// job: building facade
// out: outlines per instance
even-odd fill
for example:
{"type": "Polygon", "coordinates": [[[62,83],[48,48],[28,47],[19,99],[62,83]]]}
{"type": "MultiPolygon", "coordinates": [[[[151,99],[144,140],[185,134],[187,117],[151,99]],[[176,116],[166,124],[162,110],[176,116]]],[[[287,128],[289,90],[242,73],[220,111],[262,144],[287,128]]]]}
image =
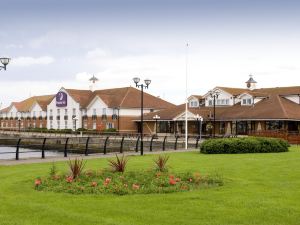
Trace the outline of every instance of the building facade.
{"type": "MultiPolygon", "coordinates": [[[[202,134],[207,135],[245,135],[256,132],[267,131],[282,131],[299,133],[300,129],[300,86],[268,88],[256,88],[256,82],[252,77],[246,82],[247,88],[217,87],[201,96],[197,95],[193,95],[188,98],[188,133],[196,135],[202,134]],[[202,122],[199,121],[202,117],[202,122]]],[[[180,134],[185,134],[185,104],[172,107],[172,108],[145,115],[147,133],[180,134]],[[154,117],[159,117],[159,121],[154,117]]]]}
{"type": "MultiPolygon", "coordinates": [[[[82,90],[61,88],[56,94],[47,96],[38,96],[32,97],[21,102],[17,102],[13,103],[8,107],[0,111],[1,129],[14,129],[43,128],[59,130],[71,129],[73,130],[81,128],[88,130],[93,130],[102,131],[111,128],[113,128],[120,132],[124,132],[133,133],[138,132],[138,125],[135,121],[140,115],[141,111],[141,107],[140,103],[141,93],[138,89],[129,87],[119,88],[100,90],[82,90]]],[[[149,113],[173,107],[175,105],[144,92],[144,112],[149,113]]]]}

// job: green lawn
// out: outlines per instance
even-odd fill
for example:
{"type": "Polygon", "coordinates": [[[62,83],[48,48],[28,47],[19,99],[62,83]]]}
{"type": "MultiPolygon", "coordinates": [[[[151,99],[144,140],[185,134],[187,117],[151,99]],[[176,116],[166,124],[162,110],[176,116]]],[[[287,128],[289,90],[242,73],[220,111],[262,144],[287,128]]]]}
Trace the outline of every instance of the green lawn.
{"type": "MultiPolygon", "coordinates": [[[[106,225],[164,225],[171,224],[186,225],[193,224],[197,225],[230,224],[266,224],[275,225],[300,224],[300,147],[291,147],[290,152],[284,153],[221,155],[205,155],[194,152],[170,154],[170,164],[173,171],[184,171],[188,170],[206,173],[217,171],[224,176],[225,186],[189,192],[162,194],[119,196],[109,195],[100,196],[86,195],[74,195],[61,193],[41,192],[33,190],[33,182],[35,177],[48,175],[50,164],[38,164],[0,167],[0,224],[8,225],[13,224],[31,225],[40,224],[81,225],[86,224],[93,225],[97,224],[106,225]]],[[[154,156],[130,157],[128,168],[130,170],[150,168],[154,156]]],[[[87,168],[103,168],[107,162],[106,158],[97,160],[88,160],[87,168]]],[[[60,170],[66,170],[66,162],[57,163],[60,170]]]]}

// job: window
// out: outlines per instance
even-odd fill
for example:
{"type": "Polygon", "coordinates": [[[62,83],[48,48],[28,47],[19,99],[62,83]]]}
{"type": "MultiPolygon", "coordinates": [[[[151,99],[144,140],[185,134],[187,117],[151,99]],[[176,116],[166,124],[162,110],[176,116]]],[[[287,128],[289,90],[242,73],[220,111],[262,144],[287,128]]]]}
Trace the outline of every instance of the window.
{"type": "Polygon", "coordinates": [[[53,120],[50,120],[50,129],[53,129],[53,120]]]}
{"type": "Polygon", "coordinates": [[[76,124],[77,120],[72,120],[73,122],[73,130],[74,130],[78,129],[76,128],[76,124]]]}
{"type": "Polygon", "coordinates": [[[117,109],[115,107],[113,110],[113,115],[117,115],[117,109]]]}
{"type": "Polygon", "coordinates": [[[60,120],[57,120],[57,129],[60,129],[60,120]]]}
{"type": "Polygon", "coordinates": [[[243,99],[242,100],[242,105],[251,105],[252,103],[252,99],[250,98],[245,98],[243,99]]]}
{"type": "Polygon", "coordinates": [[[103,108],[102,111],[102,115],[106,115],[106,108],[103,108]]]}
{"type": "Polygon", "coordinates": [[[68,115],[68,109],[65,109],[65,115],[68,115]]]}
{"type": "Polygon", "coordinates": [[[49,112],[51,117],[52,115],[53,117],[53,110],[51,108],[49,112]]]}
{"type": "Polygon", "coordinates": [[[196,100],[192,100],[191,102],[190,100],[190,107],[194,108],[192,107],[198,107],[198,102],[196,100]]]}
{"type": "Polygon", "coordinates": [[[68,122],[69,121],[65,120],[65,129],[69,128],[68,127],[68,122]]]}
{"type": "Polygon", "coordinates": [[[209,106],[212,106],[213,104],[213,100],[209,100],[209,106]]]}
{"type": "Polygon", "coordinates": [[[33,128],[36,128],[36,122],[34,120],[33,124],[33,128]]]}
{"type": "Polygon", "coordinates": [[[42,117],[42,111],[40,111],[39,114],[40,117],[42,117]]]}
{"type": "Polygon", "coordinates": [[[57,109],[57,115],[60,115],[60,109],[57,109]]]}
{"type": "Polygon", "coordinates": [[[41,122],[40,124],[40,128],[43,128],[43,124],[41,122]]]}
{"type": "Polygon", "coordinates": [[[93,110],[93,115],[96,115],[97,112],[95,108],[93,110]]]}
{"type": "Polygon", "coordinates": [[[33,117],[37,116],[36,115],[36,111],[33,111],[33,117]]]}
{"type": "Polygon", "coordinates": [[[93,128],[91,128],[95,130],[97,128],[96,123],[97,122],[93,122],[93,128]]]}
{"type": "Polygon", "coordinates": [[[109,122],[107,123],[106,124],[106,129],[109,129],[114,128],[114,124],[110,122],[109,122]]]}
{"type": "Polygon", "coordinates": [[[85,117],[87,114],[87,109],[83,109],[82,112],[85,117]]]}
{"type": "Polygon", "coordinates": [[[73,108],[73,116],[76,115],[76,108],[73,108]]]}
{"type": "Polygon", "coordinates": [[[84,128],[87,129],[87,121],[85,119],[84,124],[84,128]]]}

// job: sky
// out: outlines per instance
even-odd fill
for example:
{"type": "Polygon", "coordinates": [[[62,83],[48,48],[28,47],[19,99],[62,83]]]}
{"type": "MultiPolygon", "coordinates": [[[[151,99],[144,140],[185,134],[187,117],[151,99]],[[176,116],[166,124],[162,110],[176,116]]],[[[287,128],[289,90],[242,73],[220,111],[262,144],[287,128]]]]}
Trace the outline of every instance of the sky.
{"type": "Polygon", "coordinates": [[[194,94],[201,95],[216,86],[244,87],[250,73],[254,75],[258,87],[291,86],[300,85],[300,1],[282,0],[196,0],[106,0],[0,0],[1,9],[0,18],[1,23],[0,34],[0,57],[8,56],[12,59],[6,70],[0,70],[0,101],[2,108],[14,101],[20,101],[30,96],[56,93],[61,87],[83,89],[89,89],[89,78],[94,74],[99,80],[95,88],[101,89],[130,86],[134,86],[132,78],[137,76],[143,79],[148,78],[152,80],[147,92],[179,105],[185,101],[186,70],[188,77],[188,95],[194,94]]]}

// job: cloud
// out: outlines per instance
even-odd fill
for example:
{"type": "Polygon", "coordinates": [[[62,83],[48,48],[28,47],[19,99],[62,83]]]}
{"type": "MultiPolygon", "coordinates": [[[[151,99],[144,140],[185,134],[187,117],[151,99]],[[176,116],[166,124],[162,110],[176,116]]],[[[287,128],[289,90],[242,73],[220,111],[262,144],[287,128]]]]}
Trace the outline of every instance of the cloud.
{"type": "Polygon", "coordinates": [[[75,76],[76,80],[82,82],[87,82],[92,76],[92,75],[86,72],[79,72],[81,73],[77,73],[75,76]]]}
{"type": "Polygon", "coordinates": [[[44,56],[35,58],[31,57],[18,57],[13,59],[12,64],[12,65],[17,66],[24,67],[24,66],[41,65],[47,65],[53,63],[55,61],[53,57],[49,56],[44,56]]]}

